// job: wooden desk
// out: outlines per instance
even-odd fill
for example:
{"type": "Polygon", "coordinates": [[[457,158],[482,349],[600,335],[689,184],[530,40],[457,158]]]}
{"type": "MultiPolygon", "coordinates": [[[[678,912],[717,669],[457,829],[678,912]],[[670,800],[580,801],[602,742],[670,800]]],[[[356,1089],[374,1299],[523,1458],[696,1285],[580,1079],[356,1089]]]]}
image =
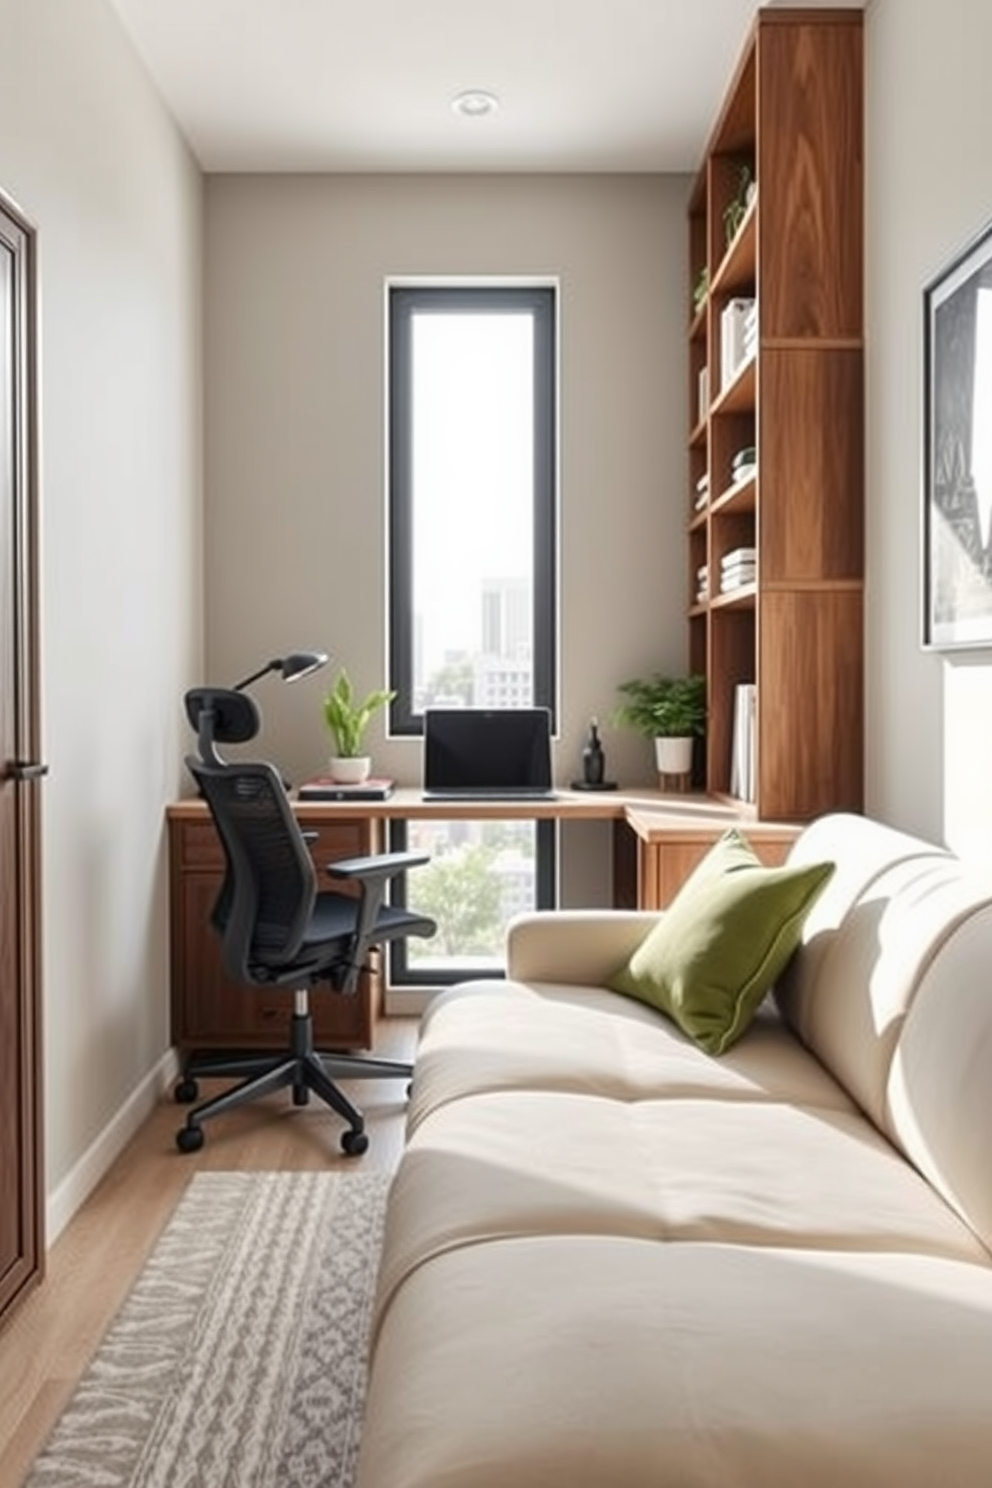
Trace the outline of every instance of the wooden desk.
{"type": "MultiPolygon", "coordinates": [[[[310,849],[318,868],[337,859],[382,851],[389,819],[457,819],[600,820],[612,823],[614,905],[625,908],[662,909],[715,839],[730,825],[740,825],[766,863],[779,863],[800,829],[796,824],[758,822],[741,808],[704,798],[645,790],[596,793],[561,791],[551,802],[426,803],[418,790],[400,788],[384,802],[296,802],[293,807],[304,830],[314,834],[310,849]]],[[[179,1051],[276,1047],[286,1039],[290,1001],[280,992],[267,993],[233,984],[223,972],[219,939],[210,924],[210,913],[223,877],[223,855],[204,801],[192,798],[168,806],[172,1040],[179,1051]]],[[[321,1046],[345,1049],[371,1048],[382,997],[382,977],[374,966],[355,997],[320,997],[313,1000],[315,1036],[321,1046]]]]}

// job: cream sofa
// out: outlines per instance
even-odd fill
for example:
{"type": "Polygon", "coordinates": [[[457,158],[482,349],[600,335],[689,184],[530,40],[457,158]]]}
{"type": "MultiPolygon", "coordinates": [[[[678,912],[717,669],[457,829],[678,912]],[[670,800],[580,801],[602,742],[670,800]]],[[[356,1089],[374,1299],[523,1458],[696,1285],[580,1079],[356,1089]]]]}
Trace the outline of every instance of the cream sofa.
{"type": "Polygon", "coordinates": [[[391,1192],[373,1331],[370,1383],[359,1470],[361,1488],[990,1488],[992,1462],[992,890],[944,851],[857,816],[833,815],[809,825],[795,843],[790,862],[835,861],[836,872],[807,919],[802,944],[748,1033],[720,1059],[705,1055],[660,1014],[603,986],[655,917],[621,912],[558,913],[521,918],[509,933],[507,982],[473,982],[440,995],[425,1016],[410,1106],[408,1143],[391,1192]]]}

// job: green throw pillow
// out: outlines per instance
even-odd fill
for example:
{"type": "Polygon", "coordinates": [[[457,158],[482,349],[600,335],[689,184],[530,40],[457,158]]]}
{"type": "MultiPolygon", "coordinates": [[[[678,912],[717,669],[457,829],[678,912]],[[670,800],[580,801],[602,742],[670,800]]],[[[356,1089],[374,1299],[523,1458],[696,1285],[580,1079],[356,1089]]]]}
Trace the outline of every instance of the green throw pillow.
{"type": "Polygon", "coordinates": [[[613,990],[641,999],[669,1016],[708,1053],[722,1055],[745,1032],[763,999],[798,946],[805,917],[834,871],[833,862],[772,868],[763,865],[742,833],[732,828],[723,835],[685,881],[675,899],[626,964],[607,983],[613,990]]]}

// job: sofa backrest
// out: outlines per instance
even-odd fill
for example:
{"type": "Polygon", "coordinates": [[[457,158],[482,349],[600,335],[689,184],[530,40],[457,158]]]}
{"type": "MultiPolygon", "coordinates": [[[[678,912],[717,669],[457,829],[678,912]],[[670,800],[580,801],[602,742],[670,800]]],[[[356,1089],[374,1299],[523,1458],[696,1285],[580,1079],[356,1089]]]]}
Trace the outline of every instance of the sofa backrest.
{"type": "Polygon", "coordinates": [[[789,862],[833,859],[836,873],[807,920],[803,942],[775,993],[783,1017],[877,1125],[894,1142],[992,1249],[992,1165],[987,1156],[992,1096],[992,880],[975,876],[948,851],[866,819],[838,813],[811,824],[796,841],[789,862]]]}

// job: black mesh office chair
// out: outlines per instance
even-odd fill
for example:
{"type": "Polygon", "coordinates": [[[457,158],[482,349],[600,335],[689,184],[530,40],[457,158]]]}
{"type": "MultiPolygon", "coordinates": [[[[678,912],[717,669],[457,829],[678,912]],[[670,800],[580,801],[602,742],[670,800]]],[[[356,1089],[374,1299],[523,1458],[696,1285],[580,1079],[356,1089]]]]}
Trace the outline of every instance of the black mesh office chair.
{"type": "Polygon", "coordinates": [[[410,1077],[411,1064],[315,1050],[309,989],[326,983],[337,995],[355,995],[369,949],[397,938],[432,935],[437,927],[430,918],[385,903],[387,881],[403,871],[428,861],[426,854],[406,852],[343,860],[326,865],[331,878],[357,887],[358,893],[318,889],[316,869],[278,773],[270,763],[208,763],[191,757],[186,761],[206,800],[225,853],[226,875],[212,914],[212,923],[222,938],[224,970],[231,979],[259,988],[285,987],[295,993],[289,1043],[281,1052],[192,1054],[174,1091],[182,1104],[198,1099],[197,1076],[240,1076],[238,1085],[193,1109],[175,1138],[181,1152],[194,1152],[204,1144],[202,1121],[277,1090],[292,1087],[294,1105],[306,1105],[313,1091],[350,1124],[340,1143],[347,1156],[365,1152],[368,1142],[361,1113],[334,1083],[336,1078],[410,1077]]]}

